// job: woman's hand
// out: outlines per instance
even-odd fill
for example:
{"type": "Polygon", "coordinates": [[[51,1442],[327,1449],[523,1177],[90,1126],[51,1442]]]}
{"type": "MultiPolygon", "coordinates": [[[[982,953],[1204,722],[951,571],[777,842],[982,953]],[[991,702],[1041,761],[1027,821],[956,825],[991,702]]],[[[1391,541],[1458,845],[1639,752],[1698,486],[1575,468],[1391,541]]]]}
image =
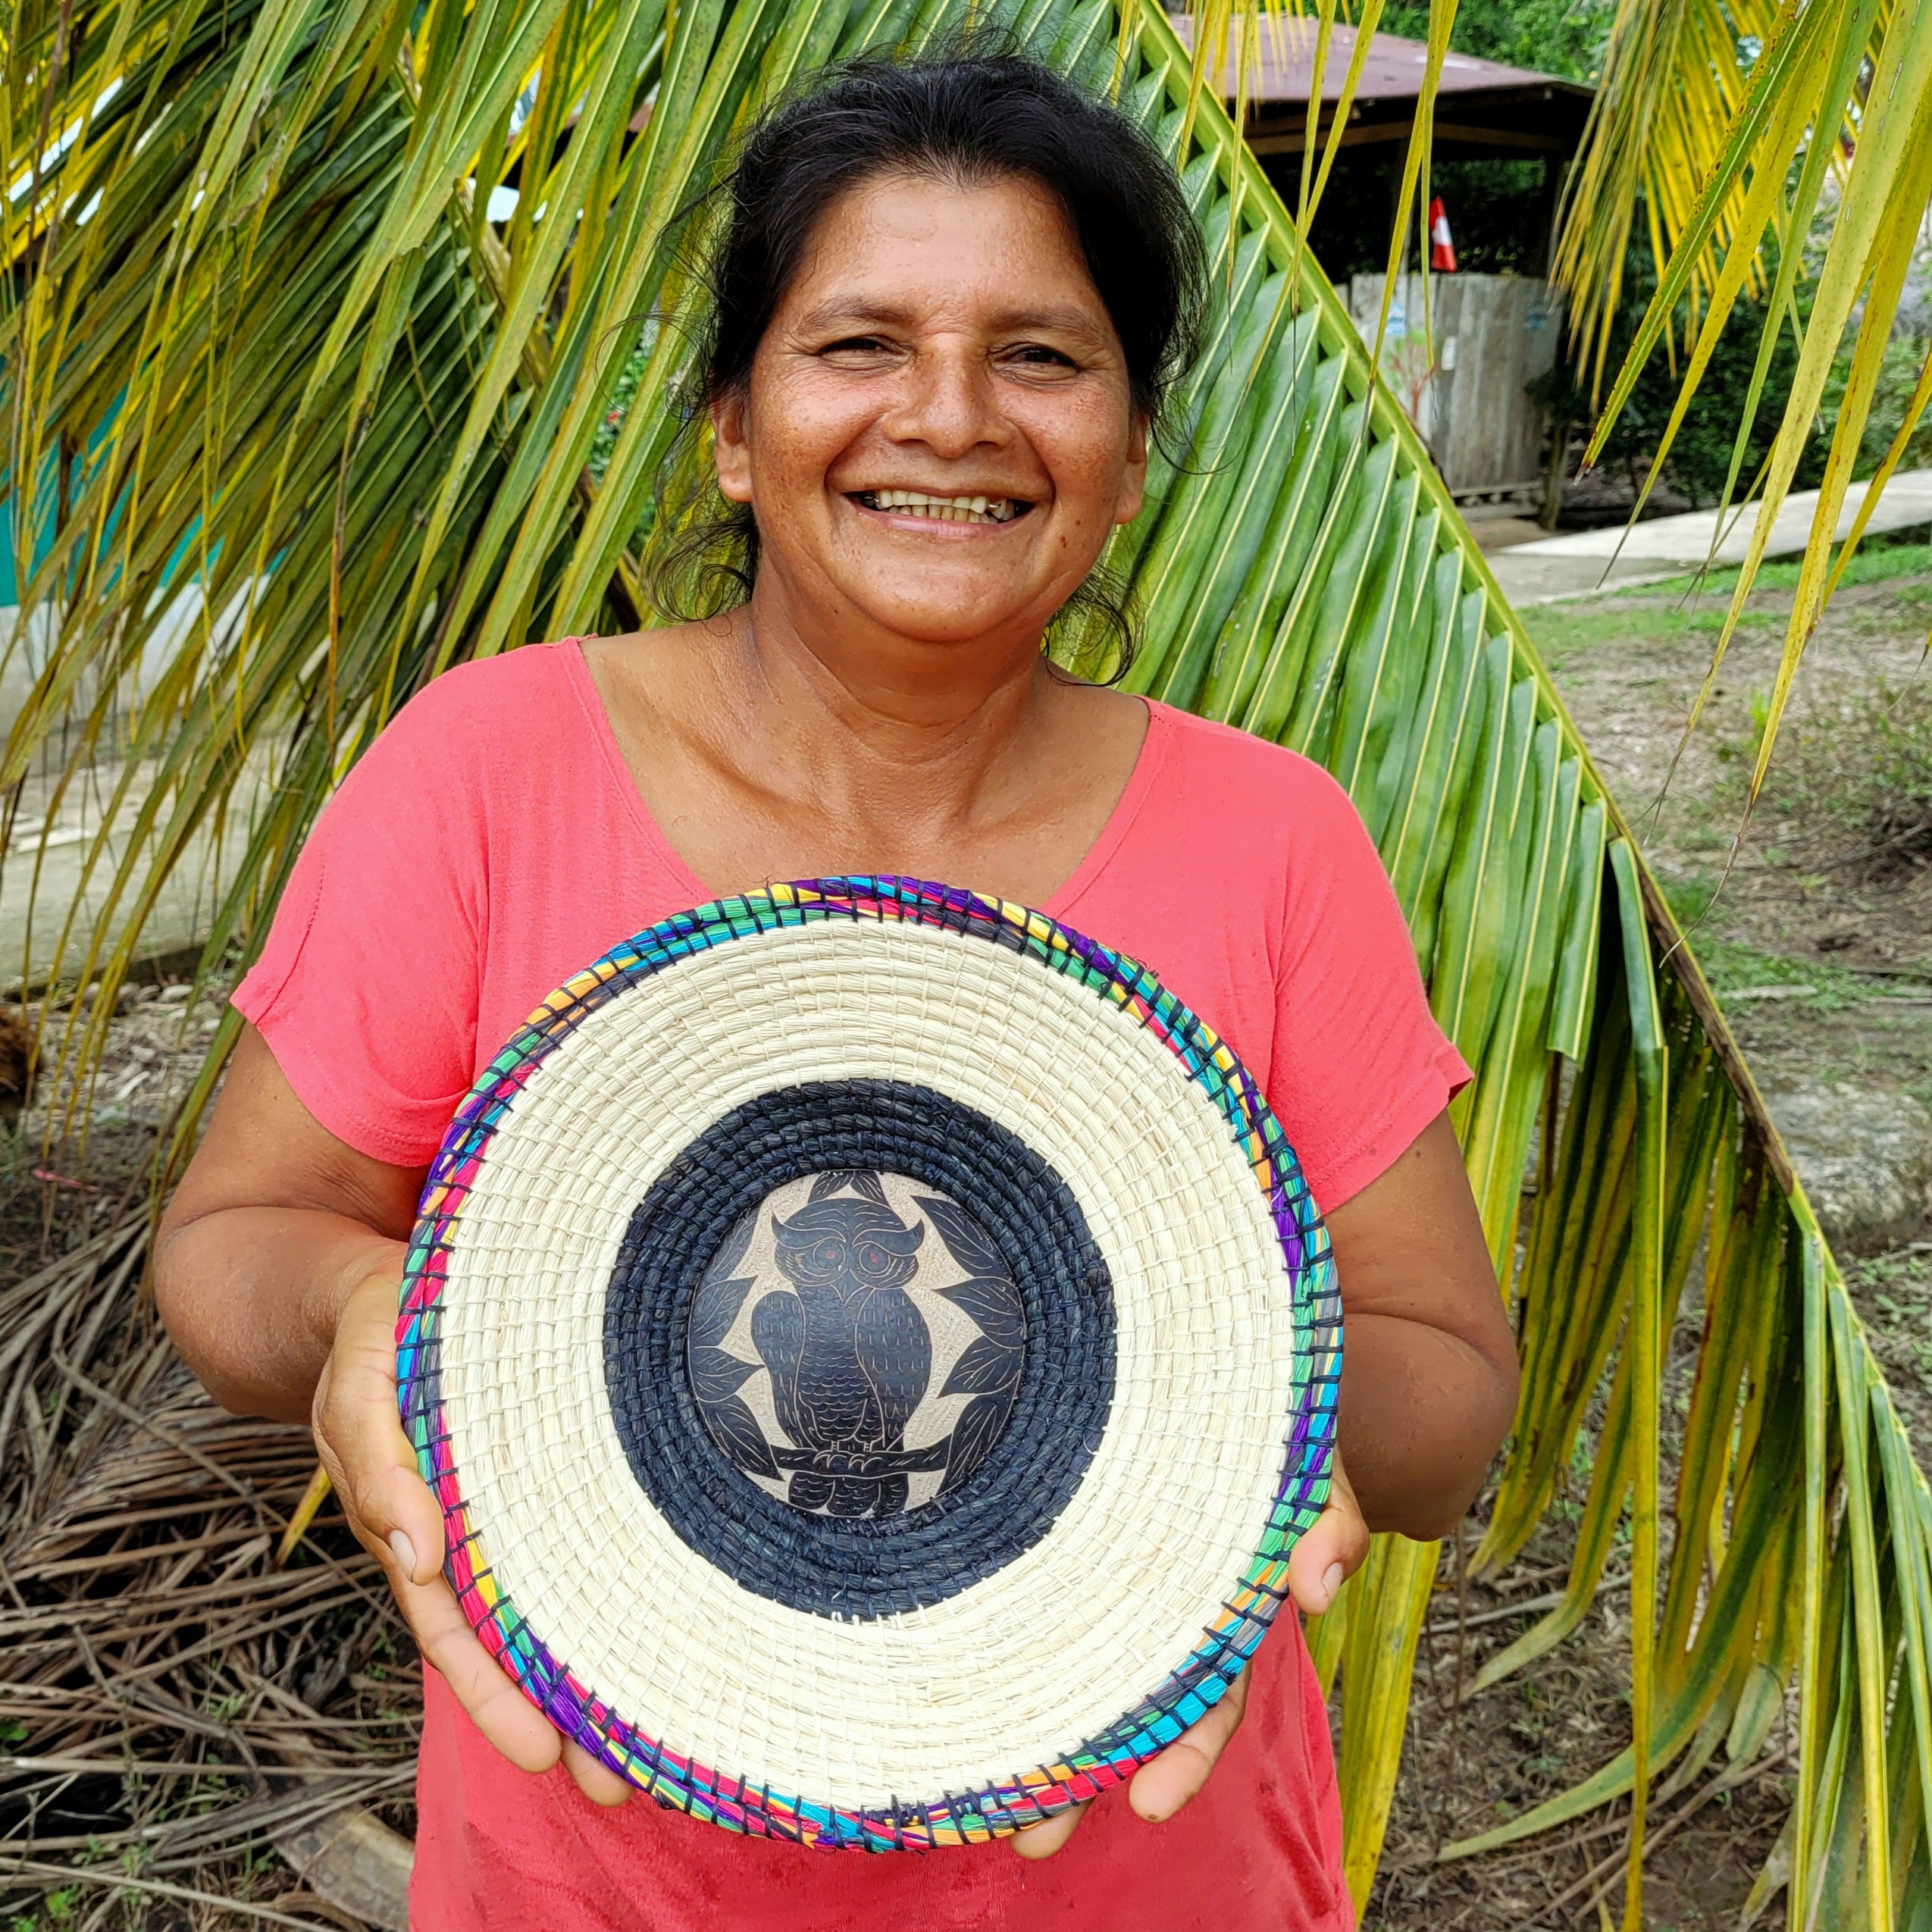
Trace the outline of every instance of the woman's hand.
{"type": "MultiPolygon", "coordinates": [[[[1216,1705],[1173,1743],[1141,1767],[1129,1785],[1128,1801],[1139,1818],[1155,1824],[1173,1817],[1201,1791],[1245,1716],[1249,1674],[1245,1670],[1216,1705]]],[[[1307,1615],[1320,1615],[1330,1608],[1345,1580],[1361,1564],[1368,1548],[1369,1532],[1336,1451],[1331,1464],[1331,1495],[1321,1514],[1290,1553],[1289,1591],[1297,1607],[1307,1615]]],[[[1032,1860],[1050,1856],[1067,1843],[1088,1808],[1083,1803],[1017,1833],[1012,1843],[1018,1855],[1032,1860]]]]}
{"type": "Polygon", "coordinates": [[[344,1301],[331,1348],[316,1386],[312,1422],[321,1456],[358,1539],[381,1564],[425,1661],[439,1671],[484,1737],[521,1770],[540,1774],[562,1758],[584,1795],[602,1806],[623,1804],[632,1788],[574,1741],[565,1739],[494,1661],[471,1630],[440,1569],[445,1548],[442,1517],[434,1494],[419,1474],[415,1452],[402,1426],[397,1405],[395,1338],[401,1271],[399,1263],[370,1273],[344,1301]]]}
{"type": "Polygon", "coordinates": [[[397,1413],[395,1336],[403,1260],[426,1171],[384,1163],[340,1141],[306,1110],[255,1028],[245,1026],[201,1145],[164,1215],[155,1251],[156,1297],[171,1335],[207,1389],[231,1412],[310,1421],[324,1464],[359,1540],[380,1563],[427,1662],[440,1671],[484,1736],[512,1762],[533,1774],[546,1771],[562,1758],[585,1794],[602,1805],[622,1802],[631,1787],[556,1730],[526,1699],[472,1633],[441,1572],[443,1523],[397,1413]]]}

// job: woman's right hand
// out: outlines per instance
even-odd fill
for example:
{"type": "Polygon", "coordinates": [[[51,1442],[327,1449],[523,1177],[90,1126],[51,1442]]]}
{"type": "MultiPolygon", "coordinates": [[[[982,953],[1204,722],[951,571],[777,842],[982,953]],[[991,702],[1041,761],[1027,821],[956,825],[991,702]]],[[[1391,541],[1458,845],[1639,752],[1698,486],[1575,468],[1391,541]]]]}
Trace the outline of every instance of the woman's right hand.
{"type": "Polygon", "coordinates": [[[584,1794],[601,1806],[622,1805],[632,1788],[574,1741],[564,1739],[492,1658],[471,1630],[441,1568],[445,1546],[441,1513],[401,1424],[397,1402],[395,1337],[401,1277],[400,1254],[393,1262],[364,1277],[343,1302],[330,1350],[315,1388],[312,1423],[321,1459],[357,1538],[381,1565],[425,1661],[440,1672],[483,1736],[511,1762],[534,1774],[546,1771],[562,1758],[584,1794]]]}

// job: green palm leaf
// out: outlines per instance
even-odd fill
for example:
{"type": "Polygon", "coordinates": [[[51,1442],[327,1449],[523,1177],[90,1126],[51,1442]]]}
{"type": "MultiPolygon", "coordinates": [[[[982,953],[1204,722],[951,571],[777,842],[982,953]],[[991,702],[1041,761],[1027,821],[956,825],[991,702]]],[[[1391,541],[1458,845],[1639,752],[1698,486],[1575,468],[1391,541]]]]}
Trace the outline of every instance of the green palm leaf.
{"type": "MultiPolygon", "coordinates": [[[[408,695],[449,664],[540,636],[635,622],[637,555],[662,515],[686,337],[643,319],[684,293],[656,235],[761,102],[826,59],[868,47],[925,45],[965,23],[966,0],[15,0],[0,80],[0,244],[16,268],[0,339],[22,602],[52,611],[52,635],[16,637],[34,678],[0,776],[16,784],[69,732],[68,786],[105,772],[113,794],[89,857],[85,906],[44,907],[26,975],[118,982],[185,877],[202,879],[208,965],[252,957],[305,829],[334,783],[408,695]],[[490,197],[515,174],[515,213],[493,222],[490,197]]],[[[1932,1504],[1839,1277],[1724,1024],[1542,666],[1347,316],[1163,14],[1112,0],[1006,0],[972,8],[1061,68],[1116,93],[1179,167],[1214,255],[1217,308],[1206,354],[1180,402],[1191,460],[1156,468],[1147,507],[1112,559],[1144,600],[1147,645],[1131,682],[1323,760],[1351,790],[1395,881],[1438,1016],[1478,1075],[1454,1116],[1524,1351],[1523,1401],[1481,1561],[1504,1561],[1542,1517],[1605,1379],[1611,1391],[1565,1602],[1491,1668],[1493,1674],[1561,1640],[1588,1604],[1627,1509],[1633,1563],[1633,1743],[1576,1790],[1452,1852],[1467,1856],[1623,1795],[1697,1774],[1718,1751],[1757,1752],[1794,1672],[1804,1701],[1800,1788],[1787,1843],[1793,1924],[1823,1898],[1828,1922],[1887,1926],[1932,1907],[1932,1504]],[[1701,1267],[1705,1326],[1676,1495],[1659,1495],[1660,1355],[1680,1298],[1701,1267]],[[1539,1186],[1525,1214],[1521,1180],[1539,1134],[1539,1186]]],[[[1360,1899],[1380,1855],[1436,1550],[1386,1537],[1311,1641],[1342,1700],[1347,1869],[1360,1899]]],[[[97,999],[61,1050],[84,1064],[113,1002],[97,999]]],[[[1627,1923],[1638,1910],[1641,1830],[1633,1832],[1627,1923]]]]}

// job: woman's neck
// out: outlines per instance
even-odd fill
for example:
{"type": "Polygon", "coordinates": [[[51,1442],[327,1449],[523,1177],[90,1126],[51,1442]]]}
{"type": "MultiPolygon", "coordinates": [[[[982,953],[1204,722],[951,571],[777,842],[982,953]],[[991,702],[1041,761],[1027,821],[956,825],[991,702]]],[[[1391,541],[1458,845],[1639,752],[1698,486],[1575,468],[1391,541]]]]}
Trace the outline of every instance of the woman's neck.
{"type": "Polygon", "coordinates": [[[769,578],[731,621],[731,645],[713,660],[720,695],[740,738],[734,760],[741,769],[754,750],[773,781],[850,818],[903,819],[910,812],[935,824],[965,825],[1000,794],[1054,709],[1058,682],[1047,667],[1037,636],[935,641],[864,634],[873,627],[799,612],[781,593],[766,590],[769,578]]]}
{"type": "Polygon", "coordinates": [[[813,634],[759,600],[714,621],[590,644],[585,655],[640,795],[672,848],[707,888],[722,894],[784,878],[841,873],[896,873],[937,878],[1037,904],[1051,897],[1079,865],[1129,781],[1146,727],[1146,709],[1136,700],[1063,678],[1046,666],[1038,648],[900,641],[890,650],[813,634]]]}

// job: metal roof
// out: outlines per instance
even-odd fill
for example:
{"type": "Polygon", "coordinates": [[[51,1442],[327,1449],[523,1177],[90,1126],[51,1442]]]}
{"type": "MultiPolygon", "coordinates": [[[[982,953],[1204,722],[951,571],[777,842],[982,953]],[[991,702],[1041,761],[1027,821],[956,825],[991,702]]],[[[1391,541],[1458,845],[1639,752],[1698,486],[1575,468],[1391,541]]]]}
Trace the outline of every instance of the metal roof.
{"type": "MultiPolygon", "coordinates": [[[[1310,94],[1317,28],[1314,19],[1268,15],[1258,24],[1259,61],[1249,82],[1248,98],[1256,103],[1307,103],[1310,94]]],[[[1592,90],[1560,77],[1502,64],[1451,51],[1445,55],[1439,85],[1439,95],[1534,93],[1546,99],[1551,89],[1588,101],[1592,90]]],[[[1427,50],[1422,42],[1379,33],[1373,38],[1355,97],[1359,103],[1413,100],[1420,94],[1427,50]]],[[[1338,99],[1355,48],[1357,29],[1337,22],[1332,30],[1321,92],[1325,102],[1338,99]]],[[[1241,20],[1229,26],[1230,60],[1222,76],[1223,89],[1229,96],[1235,93],[1234,60],[1241,20]]],[[[1194,23],[1191,16],[1176,15],[1173,23],[1183,42],[1191,46],[1194,23]]]]}

